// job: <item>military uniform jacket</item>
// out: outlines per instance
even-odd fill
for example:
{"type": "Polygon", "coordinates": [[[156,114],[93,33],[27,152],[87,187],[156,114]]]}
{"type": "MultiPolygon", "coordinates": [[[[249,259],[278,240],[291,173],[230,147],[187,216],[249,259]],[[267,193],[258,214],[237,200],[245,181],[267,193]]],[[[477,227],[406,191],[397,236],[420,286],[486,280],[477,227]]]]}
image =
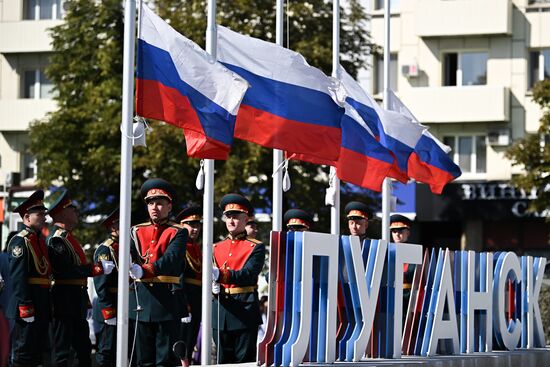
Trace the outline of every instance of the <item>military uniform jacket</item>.
{"type": "Polygon", "coordinates": [[[51,317],[50,283],[51,275],[51,268],[44,238],[29,228],[25,228],[11,239],[8,245],[9,261],[9,268],[13,291],[6,314],[8,318],[16,319],[22,316],[24,317],[35,316],[35,322],[42,323],[48,323],[51,317]],[[43,283],[41,284],[29,284],[31,283],[43,283]],[[27,311],[28,315],[22,315],[27,311]]]}
{"type": "MultiPolygon", "coordinates": [[[[110,319],[117,316],[117,298],[118,272],[114,269],[113,272],[107,275],[104,274],[96,276],[93,279],[98,299],[97,299],[99,307],[94,308],[93,318],[98,322],[103,323],[105,319],[110,319]]],[[[94,254],[94,263],[98,263],[102,260],[112,261],[116,264],[118,264],[118,238],[111,237],[99,245],[94,254]]]]}
{"type": "Polygon", "coordinates": [[[222,289],[220,294],[213,300],[212,315],[213,328],[221,330],[232,330],[255,329],[262,323],[257,288],[258,277],[264,264],[265,252],[265,246],[258,240],[246,237],[246,231],[233,238],[229,237],[213,246],[215,264],[220,270],[220,276],[219,281],[222,289]],[[238,292],[245,289],[251,289],[247,292],[229,294],[225,289],[233,289],[238,292]],[[218,306],[219,308],[219,327],[218,324],[218,306]]]}
{"type": "Polygon", "coordinates": [[[85,257],[85,254],[80,244],[72,234],[66,230],[58,227],[53,227],[52,234],[48,239],[48,250],[52,264],[55,281],[52,291],[52,295],[54,311],[54,317],[86,318],[87,309],[91,307],[87,291],[87,278],[93,275],[93,265],[88,263],[85,257]]]}
{"type": "MultiPolygon", "coordinates": [[[[188,231],[175,222],[168,221],[158,224],[148,222],[132,227],[131,240],[131,250],[133,261],[145,267],[152,267],[156,279],[162,282],[148,282],[148,274],[144,276],[136,285],[135,289],[142,311],[138,312],[139,321],[156,322],[178,320],[187,314],[179,279],[176,284],[162,281],[162,277],[166,276],[179,278],[184,271],[186,258],[186,246],[188,235],[188,231]]],[[[130,294],[130,318],[136,319],[136,313],[137,303],[135,294],[130,294]]]]}
{"type": "Polygon", "coordinates": [[[186,247],[186,264],[184,273],[182,279],[182,287],[184,291],[185,302],[188,310],[192,310],[195,314],[197,311],[200,315],[201,310],[193,310],[193,305],[200,307],[201,302],[202,280],[202,249],[200,244],[193,242],[190,239],[186,247]]]}

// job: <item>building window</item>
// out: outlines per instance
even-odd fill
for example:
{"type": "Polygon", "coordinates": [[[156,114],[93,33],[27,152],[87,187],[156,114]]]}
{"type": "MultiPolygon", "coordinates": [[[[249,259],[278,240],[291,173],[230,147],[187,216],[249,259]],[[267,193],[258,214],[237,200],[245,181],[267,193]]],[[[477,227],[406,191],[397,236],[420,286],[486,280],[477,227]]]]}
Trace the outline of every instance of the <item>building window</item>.
{"type": "MultiPolygon", "coordinates": [[[[390,12],[392,11],[396,11],[399,9],[400,1],[401,0],[390,0],[390,12]]],[[[385,0],[375,0],[375,10],[383,10],[385,5],[385,0]]]]}
{"type": "Polygon", "coordinates": [[[22,154],[22,158],[21,162],[22,164],[21,171],[21,175],[23,180],[28,179],[35,179],[36,177],[36,158],[33,156],[28,152],[28,148],[26,148],[26,149],[22,154]]]}
{"type": "Polygon", "coordinates": [[[62,8],[64,0],[25,0],[24,5],[24,20],[41,20],[62,19],[62,8]]]}
{"type": "Polygon", "coordinates": [[[443,86],[459,86],[482,85],[486,85],[487,81],[487,68],[488,52],[462,52],[458,53],[448,53],[444,54],[443,86]]]}
{"type": "MultiPolygon", "coordinates": [[[[374,94],[383,93],[384,87],[384,62],[383,55],[375,55],[375,69],[374,94]]],[[[397,58],[397,54],[393,53],[394,54],[390,54],[390,89],[397,92],[398,59],[397,58]]]]}
{"type": "Polygon", "coordinates": [[[448,145],[452,150],[448,153],[455,163],[459,165],[463,173],[486,173],[486,136],[482,135],[462,135],[458,136],[445,136],[443,140],[444,144],[448,145]]]}
{"type": "Polygon", "coordinates": [[[41,99],[52,98],[54,95],[53,84],[46,76],[43,70],[39,69],[25,70],[23,74],[23,79],[22,98],[35,99],[41,99]]]}
{"type": "Polygon", "coordinates": [[[550,78],[550,49],[542,49],[544,50],[531,51],[530,54],[529,82],[529,90],[533,87],[536,82],[546,79],[550,78]]]}

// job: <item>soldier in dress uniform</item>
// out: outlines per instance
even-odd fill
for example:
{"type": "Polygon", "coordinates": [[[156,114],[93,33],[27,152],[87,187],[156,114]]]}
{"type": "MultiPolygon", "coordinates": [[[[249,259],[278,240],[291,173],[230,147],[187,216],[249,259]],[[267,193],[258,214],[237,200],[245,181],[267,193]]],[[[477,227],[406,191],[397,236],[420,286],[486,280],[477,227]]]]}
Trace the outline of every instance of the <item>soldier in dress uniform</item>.
{"type": "Polygon", "coordinates": [[[189,233],[180,224],[170,220],[175,191],[171,184],[160,178],[146,180],[141,189],[141,195],[147,206],[149,221],[132,227],[131,236],[131,252],[134,263],[130,269],[130,276],[136,280],[135,293],[130,295],[130,318],[137,323],[136,338],[137,366],[173,366],[180,363],[172,351],[172,347],[179,335],[181,318],[188,315],[182,301],[180,278],[184,271],[186,258],[186,245],[189,233]]]}
{"type": "MultiPolygon", "coordinates": [[[[405,243],[408,241],[411,231],[412,221],[408,218],[399,214],[390,215],[390,225],[391,241],[395,243],[405,243]]],[[[405,319],[409,301],[411,288],[414,275],[415,265],[411,264],[404,264],[403,302],[403,319],[405,319]]]]}
{"type": "Polygon", "coordinates": [[[284,217],[284,221],[289,231],[309,231],[313,224],[313,218],[311,214],[301,209],[290,209],[285,212],[284,217]]]}
{"type": "Polygon", "coordinates": [[[258,232],[258,230],[257,223],[253,217],[248,220],[248,221],[245,228],[247,233],[247,236],[253,238],[257,238],[258,232]]]}
{"type": "MultiPolygon", "coordinates": [[[[94,277],[94,284],[98,299],[98,307],[94,309],[93,319],[100,326],[96,333],[98,335],[97,346],[97,351],[95,357],[98,366],[115,366],[116,362],[116,337],[118,277],[118,272],[114,270],[111,274],[98,276],[94,277]]],[[[109,238],[99,245],[94,254],[94,262],[99,262],[103,260],[113,261],[117,265],[118,263],[119,233],[119,209],[117,208],[103,220],[102,225],[105,229],[109,231],[109,238]]]]}
{"type": "Polygon", "coordinates": [[[51,261],[55,282],[52,288],[53,312],[52,329],[53,333],[54,361],[57,366],[67,366],[72,355],[71,346],[74,350],[80,366],[91,366],[91,343],[89,337],[89,327],[87,319],[91,318],[91,305],[87,291],[87,277],[108,274],[113,270],[114,265],[112,261],[102,261],[95,264],[89,263],[81,245],[72,233],[79,221],[77,208],[70,198],[67,191],[63,191],[54,204],[50,207],[48,214],[53,220],[54,226],[51,231],[48,240],[48,251],[51,261]]]}
{"type": "Polygon", "coordinates": [[[390,229],[392,240],[392,242],[397,243],[405,243],[408,241],[411,231],[412,221],[408,218],[402,215],[398,214],[390,215],[390,229]]]}
{"type": "Polygon", "coordinates": [[[186,266],[182,280],[186,303],[189,316],[182,318],[181,339],[185,344],[187,348],[186,355],[188,361],[192,361],[193,352],[194,352],[201,322],[202,302],[202,247],[200,241],[200,235],[202,228],[202,208],[195,206],[191,206],[181,211],[176,217],[176,222],[179,222],[189,233],[189,237],[186,248],[186,266]]]}
{"type": "Polygon", "coordinates": [[[351,235],[360,236],[361,245],[366,238],[366,232],[368,228],[368,222],[370,218],[370,211],[367,205],[361,202],[357,201],[352,201],[345,206],[345,211],[348,222],[348,228],[351,235]]]}
{"type": "Polygon", "coordinates": [[[244,197],[238,194],[228,194],[223,197],[220,204],[223,213],[228,234],[226,239],[213,245],[214,265],[212,272],[213,282],[212,290],[215,295],[212,310],[213,337],[217,346],[218,358],[218,363],[235,363],[252,362],[256,360],[256,349],[258,326],[262,324],[257,287],[258,277],[263,267],[265,254],[265,247],[260,241],[247,237],[245,226],[253,211],[250,202],[244,197]]]}
{"type": "Polygon", "coordinates": [[[48,343],[44,343],[48,338],[48,327],[51,317],[51,306],[50,291],[52,271],[44,237],[41,232],[46,222],[46,208],[43,203],[44,194],[43,190],[37,190],[26,200],[13,211],[21,215],[25,228],[12,238],[8,244],[9,262],[9,271],[13,287],[13,292],[7,310],[7,317],[14,320],[14,328],[12,334],[11,354],[13,367],[30,366],[39,366],[42,362],[42,356],[48,343]]]}

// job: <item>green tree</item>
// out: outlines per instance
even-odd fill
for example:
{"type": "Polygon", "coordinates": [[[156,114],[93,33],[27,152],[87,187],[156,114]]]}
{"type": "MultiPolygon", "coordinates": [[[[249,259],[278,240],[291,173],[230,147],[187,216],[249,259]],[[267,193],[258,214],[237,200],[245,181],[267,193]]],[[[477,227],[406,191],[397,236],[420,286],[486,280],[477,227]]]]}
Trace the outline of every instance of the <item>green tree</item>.
{"type": "Polygon", "coordinates": [[[532,201],[529,209],[534,212],[540,212],[547,211],[550,206],[550,80],[546,79],[537,83],[533,88],[533,100],[540,105],[543,114],[541,119],[539,128],[536,134],[530,134],[514,143],[509,149],[506,154],[508,158],[512,160],[513,165],[522,167],[524,173],[513,177],[512,181],[518,187],[522,189],[529,190],[536,187],[538,191],[538,198],[532,201]]]}
{"type": "MultiPolygon", "coordinates": [[[[119,189],[120,157],[120,139],[123,31],[123,14],[120,0],[71,0],[68,4],[64,23],[52,29],[53,51],[50,67],[45,71],[56,87],[59,110],[48,115],[44,121],[35,122],[30,129],[31,152],[37,157],[38,175],[41,186],[62,185],[69,189],[76,200],[80,202],[83,215],[107,213],[117,205],[119,189]]],[[[136,222],[146,219],[145,211],[138,194],[139,187],[146,177],[163,177],[174,183],[179,191],[176,211],[191,202],[201,204],[203,195],[195,187],[195,180],[200,164],[199,160],[187,157],[182,131],[170,125],[152,121],[146,148],[134,148],[132,221],[136,222]]],[[[271,190],[272,156],[271,150],[242,141],[235,141],[230,157],[226,162],[216,161],[215,196],[216,203],[227,192],[240,191],[250,197],[258,210],[271,212],[271,190]]],[[[292,2],[289,13],[289,47],[303,54],[310,63],[329,74],[331,70],[332,5],[322,0],[292,2]]],[[[271,0],[218,0],[218,22],[242,33],[270,41],[275,41],[275,2],[271,0]]],[[[316,213],[319,218],[318,231],[328,231],[330,220],[330,209],[324,206],[324,192],[327,185],[328,169],[294,161],[291,165],[292,188],[285,196],[285,208],[298,206],[316,213]]],[[[352,0],[348,9],[342,11],[341,44],[342,62],[352,75],[364,66],[367,54],[371,48],[363,23],[366,17],[358,0],[352,0]]],[[[202,0],[159,0],[155,2],[157,13],[181,33],[204,47],[206,20],[206,2],[202,0]]],[[[80,234],[86,242],[97,242],[101,236],[96,227],[82,229],[80,234]]],[[[363,192],[344,185],[343,204],[348,198],[362,196],[363,192]]]]}

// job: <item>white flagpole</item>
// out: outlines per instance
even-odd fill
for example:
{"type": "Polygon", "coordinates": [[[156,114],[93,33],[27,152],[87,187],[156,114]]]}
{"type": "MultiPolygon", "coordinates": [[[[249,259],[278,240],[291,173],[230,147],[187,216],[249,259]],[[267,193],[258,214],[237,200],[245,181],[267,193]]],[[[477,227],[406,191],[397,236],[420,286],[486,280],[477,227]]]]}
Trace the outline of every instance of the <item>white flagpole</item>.
{"type": "MultiPolygon", "coordinates": [[[[390,0],[385,0],[384,7],[384,83],[384,88],[383,105],[384,109],[389,110],[390,68],[389,70],[390,63],[390,0]]],[[[389,221],[390,213],[391,191],[391,182],[390,178],[386,178],[383,183],[382,192],[382,239],[390,241],[389,221]]]]}
{"type": "MultiPolygon", "coordinates": [[[[204,165],[205,175],[205,179],[203,203],[203,247],[202,270],[202,301],[201,326],[202,330],[201,349],[201,365],[211,365],[212,318],[211,312],[212,306],[212,296],[211,292],[212,276],[212,258],[213,236],[214,198],[214,160],[206,159],[204,165]]],[[[216,60],[217,37],[216,18],[216,0],[208,0],[206,39],[206,51],[216,60]]]]}
{"type": "MultiPolygon", "coordinates": [[[[333,0],[333,16],[332,49],[333,53],[332,54],[333,59],[332,62],[332,76],[338,79],[340,78],[339,67],[340,47],[339,49],[340,37],[340,13],[339,0],[333,0]]],[[[334,202],[331,208],[331,234],[340,234],[340,181],[335,172],[336,168],[334,166],[330,168],[333,178],[333,187],[335,191],[334,196],[334,202]]]]}
{"type": "MultiPolygon", "coordinates": [[[[273,169],[274,171],[272,187],[273,191],[272,216],[272,231],[280,231],[283,229],[282,220],[282,196],[283,198],[282,181],[283,173],[281,169],[278,169],[281,165],[283,161],[283,151],[278,149],[273,149],[273,169]]],[[[282,46],[284,42],[283,35],[283,25],[284,15],[283,11],[284,7],[284,0],[276,0],[276,44],[282,46]]]]}
{"type": "Polygon", "coordinates": [[[120,186],[119,255],[118,272],[119,270],[117,305],[117,344],[116,367],[124,367],[128,366],[128,328],[129,286],[128,279],[130,256],[131,196],[132,166],[132,141],[130,137],[133,133],[132,125],[133,121],[134,91],[134,60],[135,38],[135,23],[136,7],[135,0],[126,0],[124,11],[123,82],[121,132],[121,163],[120,186]]]}

